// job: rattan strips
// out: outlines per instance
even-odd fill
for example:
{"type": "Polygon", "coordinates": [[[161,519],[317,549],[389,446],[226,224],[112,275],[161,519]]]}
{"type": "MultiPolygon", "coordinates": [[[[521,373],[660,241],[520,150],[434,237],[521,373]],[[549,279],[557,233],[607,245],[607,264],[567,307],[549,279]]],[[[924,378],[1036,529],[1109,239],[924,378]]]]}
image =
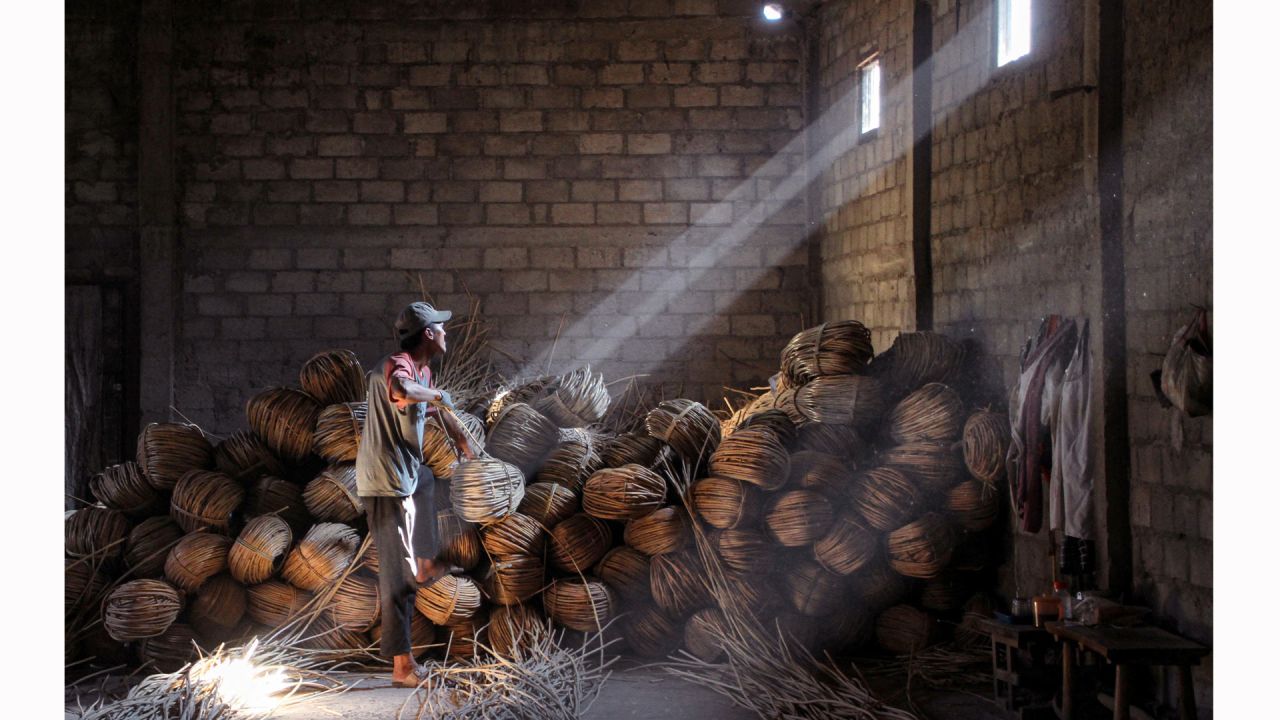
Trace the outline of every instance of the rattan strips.
{"type": "Polygon", "coordinates": [[[197,657],[196,643],[197,637],[194,628],[184,623],[174,623],[162,634],[139,641],[137,649],[139,658],[142,662],[142,666],[161,673],[174,673],[197,657]]]}
{"type": "Polygon", "coordinates": [[[313,443],[314,453],[330,463],[347,462],[355,462],[367,414],[367,402],[334,403],[324,407],[317,419],[313,443]]]}
{"type": "Polygon", "coordinates": [[[791,487],[815,490],[833,498],[842,498],[852,491],[855,466],[848,458],[842,458],[822,452],[804,450],[791,454],[790,473],[786,484],[791,487]]]}
{"type": "Polygon", "coordinates": [[[511,605],[523,602],[533,597],[543,589],[545,574],[545,566],[541,555],[531,555],[511,554],[494,557],[482,584],[485,591],[494,602],[503,605],[511,605]]]}
{"type": "Polygon", "coordinates": [[[273,627],[279,627],[302,611],[312,599],[312,595],[282,580],[273,579],[247,587],[247,614],[254,622],[273,627]]]}
{"type": "Polygon", "coordinates": [[[187,534],[172,548],[166,558],[164,570],[165,579],[182,589],[191,592],[198,590],[205,581],[226,569],[228,556],[233,541],[224,535],[201,531],[187,534]]]}
{"type": "Polygon", "coordinates": [[[828,571],[818,564],[810,560],[793,565],[785,575],[785,581],[791,606],[801,614],[812,617],[827,616],[837,611],[846,601],[847,582],[845,577],[828,571]]]}
{"type": "Polygon", "coordinates": [[[552,565],[558,569],[581,574],[598,562],[613,544],[613,533],[608,523],[584,513],[579,513],[563,521],[552,528],[549,546],[552,565]]]}
{"type": "Polygon", "coordinates": [[[732,570],[742,573],[769,573],[774,571],[777,552],[776,546],[766,534],[753,528],[734,528],[720,533],[715,546],[722,561],[732,570]]]}
{"type": "Polygon", "coordinates": [[[646,433],[631,432],[621,434],[600,444],[599,450],[601,467],[620,467],[627,464],[637,464],[651,468],[659,461],[667,447],[661,440],[646,433]]]}
{"type": "Polygon", "coordinates": [[[74,557],[90,557],[100,560],[115,560],[122,556],[130,529],[130,523],[126,516],[119,511],[96,505],[78,509],[70,513],[64,522],[65,548],[67,555],[74,557]]]}
{"type": "Polygon", "coordinates": [[[94,568],[94,562],[85,558],[76,559],[64,558],[64,611],[69,616],[80,606],[92,605],[100,600],[99,596],[108,588],[108,579],[94,568]]]}
{"type": "Polygon", "coordinates": [[[607,585],[596,578],[562,578],[554,580],[543,593],[544,609],[552,620],[569,629],[588,632],[601,630],[613,616],[615,601],[607,585]]]}
{"type": "Polygon", "coordinates": [[[103,624],[110,637],[119,642],[127,642],[156,636],[164,633],[177,618],[183,607],[182,595],[172,584],[161,580],[141,579],[123,583],[108,594],[103,603],[103,624]]]}
{"type": "Polygon", "coordinates": [[[760,490],[753,486],[727,478],[712,476],[696,482],[692,489],[692,504],[698,515],[709,524],[716,528],[724,529],[737,527],[753,523],[761,514],[763,503],[760,490]]]}
{"type": "Polygon", "coordinates": [[[108,466],[90,479],[90,488],[93,496],[108,508],[120,511],[132,517],[148,517],[164,510],[165,504],[163,495],[150,484],[138,465],[132,461],[108,466]]]}
{"type": "Polygon", "coordinates": [[[541,610],[534,606],[522,604],[513,604],[496,608],[490,613],[488,633],[491,650],[500,657],[511,658],[520,654],[535,643],[540,636],[547,631],[546,619],[541,610]]]}
{"type": "Polygon", "coordinates": [[[928,331],[900,333],[889,349],[873,360],[870,372],[882,378],[893,387],[898,396],[911,392],[928,383],[949,381],[954,373],[959,369],[964,357],[962,346],[940,334],[928,331]]]}
{"type": "Polygon", "coordinates": [[[945,493],[964,477],[964,466],[960,454],[953,444],[922,441],[902,444],[882,451],[879,456],[880,464],[902,471],[924,491],[931,494],[945,493]]]}
{"type": "Polygon", "coordinates": [[[228,565],[231,575],[240,582],[250,585],[262,582],[273,576],[280,568],[292,542],[292,531],[284,520],[274,515],[261,515],[248,521],[229,550],[228,565]]]}
{"type": "Polygon", "coordinates": [[[924,650],[932,641],[936,632],[936,623],[929,614],[909,605],[895,605],[882,612],[877,619],[875,633],[877,641],[884,650],[894,654],[903,655],[924,650]]]}
{"type": "Polygon", "coordinates": [[[164,491],[172,490],[179,478],[189,470],[211,468],[213,461],[213,449],[203,433],[197,426],[183,423],[151,423],[144,427],[138,437],[136,462],[154,488],[164,491]]]}
{"type": "Polygon", "coordinates": [[[692,538],[692,529],[688,517],[682,509],[672,506],[665,506],[657,509],[644,516],[628,521],[624,530],[624,543],[649,556],[676,552],[685,547],[692,538]]]}
{"type": "Polygon", "coordinates": [[[488,618],[488,613],[487,609],[482,608],[472,616],[458,621],[442,624],[440,630],[447,647],[447,659],[452,660],[466,660],[476,656],[480,647],[487,642],[488,618]]]}
{"type": "Polygon", "coordinates": [[[860,375],[831,375],[816,378],[796,391],[796,406],[805,417],[814,422],[845,424],[859,429],[871,427],[881,420],[886,406],[884,389],[881,383],[874,378],[860,375]]]}
{"type": "Polygon", "coordinates": [[[650,597],[650,561],[649,557],[631,547],[622,545],[609,550],[600,560],[594,569],[594,573],[607,584],[618,597],[624,600],[635,600],[650,597]]]}
{"type": "Polygon", "coordinates": [[[486,442],[486,451],[494,457],[508,462],[518,467],[526,475],[534,475],[539,469],[544,458],[555,446],[559,437],[559,430],[554,423],[529,405],[522,403],[511,403],[499,412],[490,428],[486,442]]]}
{"type": "Polygon", "coordinates": [[[538,520],[517,511],[505,517],[481,528],[479,532],[482,545],[491,556],[518,554],[531,555],[541,555],[546,539],[546,530],[538,520]]]}
{"type": "Polygon", "coordinates": [[[303,488],[293,483],[274,476],[265,476],[255,481],[250,488],[244,505],[243,514],[249,518],[270,514],[277,515],[286,521],[295,534],[305,531],[312,524],[312,519],[305,505],[303,494],[303,488]]]}
{"type": "Polygon", "coordinates": [[[283,464],[272,452],[263,440],[253,433],[246,431],[237,431],[220,442],[214,449],[214,464],[219,471],[242,483],[248,483],[263,476],[273,476],[280,477],[286,475],[286,469],[283,464]]]}
{"type": "Polygon", "coordinates": [[[437,512],[436,519],[441,551],[441,558],[445,561],[468,570],[473,568],[483,559],[484,551],[475,525],[460,518],[450,509],[446,508],[437,512]]]}
{"type": "Polygon", "coordinates": [[[601,373],[592,373],[589,365],[557,377],[547,388],[545,394],[533,403],[536,408],[561,427],[582,427],[600,420],[608,409],[610,398],[601,373]]]}
{"type": "Polygon", "coordinates": [[[957,541],[955,530],[945,517],[937,513],[927,513],[919,519],[889,533],[886,542],[890,566],[898,573],[908,577],[930,579],[938,576],[950,561],[957,541]]]}
{"type": "Polygon", "coordinates": [[[365,374],[355,353],[349,350],[338,349],[322,351],[314,355],[304,363],[300,371],[300,386],[305,392],[313,397],[322,405],[364,401],[366,397],[365,374]]]}
{"type": "Polygon", "coordinates": [[[433,622],[439,625],[454,623],[473,617],[481,608],[481,592],[475,582],[465,575],[445,575],[430,585],[419,589],[416,594],[415,603],[416,609],[433,622]]]}
{"type": "Polygon", "coordinates": [[[184,534],[181,528],[167,515],[160,515],[143,520],[131,530],[125,545],[124,560],[126,566],[135,578],[154,578],[162,576],[165,562],[169,551],[184,534]]]}
{"type": "Polygon", "coordinates": [[[720,441],[720,426],[714,415],[702,404],[688,399],[664,400],[646,415],[645,424],[647,432],[670,446],[685,460],[696,464],[714,452],[720,441]]]}
{"type": "Polygon", "coordinates": [[[705,662],[715,662],[724,654],[722,640],[728,632],[723,614],[720,610],[713,608],[703,608],[693,613],[685,623],[683,636],[684,646],[691,654],[705,662]]]}
{"type": "Polygon", "coordinates": [[[880,534],[869,528],[860,514],[847,510],[837,514],[827,533],[814,544],[814,554],[817,562],[830,572],[841,575],[849,575],[865,567],[878,555],[880,546],[880,534]]]}
{"type": "Polygon", "coordinates": [[[949,387],[940,383],[929,383],[910,394],[897,404],[888,416],[889,434],[896,442],[903,443],[919,441],[950,442],[956,439],[962,427],[964,405],[958,394],[949,387]]]}
{"type": "Polygon", "coordinates": [[[766,428],[772,431],[783,445],[789,448],[796,441],[798,430],[795,422],[789,414],[782,410],[777,408],[761,410],[747,415],[733,428],[734,432],[751,428],[766,428]]]}
{"type": "Polygon", "coordinates": [[[854,491],[851,501],[853,507],[857,509],[872,528],[882,531],[895,529],[912,516],[919,514],[924,506],[924,492],[899,470],[889,467],[877,467],[864,472],[854,491]]]}
{"type": "Polygon", "coordinates": [[[846,425],[818,422],[812,422],[798,427],[796,445],[798,450],[816,451],[843,458],[857,459],[863,455],[867,447],[856,430],[846,425]]]}
{"type": "Polygon", "coordinates": [[[211,578],[203,584],[199,592],[191,602],[188,613],[191,624],[206,638],[225,636],[234,630],[244,616],[247,608],[247,596],[245,587],[228,574],[222,573],[211,578]]]}
{"type": "Polygon", "coordinates": [[[715,475],[753,484],[767,490],[773,490],[785,484],[789,473],[790,459],[785,445],[771,428],[763,425],[739,430],[721,442],[710,458],[709,470],[715,475]]]}
{"type": "Polygon", "coordinates": [[[319,521],[350,523],[364,516],[365,506],[357,491],[357,483],[354,463],[339,463],[330,465],[306,485],[303,492],[303,500],[310,514],[319,521]]]}
{"type": "Polygon", "coordinates": [[[245,491],[241,486],[225,474],[213,471],[193,470],[183,475],[174,488],[170,503],[170,515],[187,533],[208,527],[225,533],[231,529],[232,516],[240,507],[245,497],[245,491]]]}
{"type": "Polygon", "coordinates": [[[451,480],[450,491],[452,506],[457,515],[468,522],[487,523],[499,520],[515,511],[524,497],[524,477],[518,466],[493,458],[478,458],[458,465],[451,480]]]}
{"type": "Polygon", "coordinates": [[[517,511],[533,518],[546,527],[552,527],[578,511],[580,506],[578,494],[566,486],[552,482],[538,482],[527,486],[524,497],[519,506],[517,511]]]}
{"type": "Polygon", "coordinates": [[[745,408],[745,416],[750,416],[770,410],[779,410],[786,414],[798,430],[811,421],[799,409],[796,404],[796,388],[792,387],[783,388],[780,383],[778,389],[767,391],[745,408]]]}
{"type": "Polygon", "coordinates": [[[948,493],[946,506],[951,515],[963,529],[973,532],[985,530],[994,523],[999,513],[1000,494],[989,485],[975,479],[959,483],[948,493]]]}
{"type": "Polygon", "coordinates": [[[358,632],[368,631],[379,620],[381,600],[378,579],[356,574],[350,574],[338,584],[334,592],[328,609],[330,616],[336,624],[358,632]]]}
{"type": "Polygon", "coordinates": [[[650,590],[656,604],[669,614],[682,617],[697,608],[711,603],[710,595],[704,583],[703,568],[698,558],[688,552],[677,553],[655,556],[651,559],[650,572],[650,590]]]}
{"type": "Polygon", "coordinates": [[[580,491],[587,477],[602,465],[602,460],[597,451],[598,441],[593,433],[580,429],[575,429],[570,433],[562,432],[558,445],[547,455],[536,477],[538,483],[555,483],[575,491],[580,491]]]}
{"type": "Polygon", "coordinates": [[[351,527],[338,523],[318,523],[311,528],[297,545],[289,552],[282,569],[283,577],[299,588],[314,592],[334,581],[354,560],[361,541],[360,536],[351,527]]]}
{"type": "Polygon", "coordinates": [[[986,410],[979,410],[971,415],[966,422],[962,432],[964,462],[973,477],[989,485],[994,485],[1003,477],[1005,470],[1005,462],[1010,440],[1010,422],[1007,415],[986,410]]]}
{"type": "Polygon", "coordinates": [[[667,655],[682,640],[682,627],[679,618],[674,618],[664,610],[656,606],[645,605],[623,617],[622,633],[632,651],[642,657],[653,658],[667,655]]]}
{"type": "Polygon", "coordinates": [[[852,320],[843,320],[821,324],[801,331],[791,338],[781,351],[780,369],[794,387],[800,387],[816,378],[832,375],[859,374],[865,372],[867,364],[874,355],[870,332],[862,323],[852,320]]]}
{"type": "Polygon", "coordinates": [[[769,533],[779,544],[788,547],[801,547],[812,544],[826,533],[832,521],[833,511],[829,500],[818,492],[801,489],[781,493],[773,498],[764,516],[769,533]]]}
{"type": "Polygon", "coordinates": [[[666,481],[655,472],[636,464],[629,464],[618,468],[604,468],[594,473],[586,482],[583,489],[582,508],[587,513],[600,519],[624,520],[643,516],[662,505],[666,495],[666,481]]]}
{"type": "Polygon", "coordinates": [[[270,449],[282,459],[289,462],[300,462],[310,454],[314,441],[314,431],[323,406],[307,393],[290,388],[277,387],[263,391],[249,399],[246,405],[246,415],[250,426],[255,433],[264,440],[270,449]]]}

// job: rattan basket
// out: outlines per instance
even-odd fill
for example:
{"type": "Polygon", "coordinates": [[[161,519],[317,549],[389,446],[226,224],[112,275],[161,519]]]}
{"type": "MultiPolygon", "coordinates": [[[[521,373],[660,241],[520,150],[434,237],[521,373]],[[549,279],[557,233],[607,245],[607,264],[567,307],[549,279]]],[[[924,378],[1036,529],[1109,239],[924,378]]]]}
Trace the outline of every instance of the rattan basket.
{"type": "Polygon", "coordinates": [[[652,556],[650,567],[650,591],[655,603],[670,615],[683,617],[693,610],[703,606],[712,604],[710,595],[704,579],[704,571],[698,558],[689,552],[652,556]]]}
{"type": "Polygon", "coordinates": [[[613,534],[609,525],[604,521],[580,512],[561,522],[551,529],[549,547],[552,564],[557,569],[575,573],[583,573],[601,559],[613,543],[613,534]]]}
{"type": "Polygon", "coordinates": [[[446,508],[437,512],[436,519],[441,551],[440,556],[444,561],[467,570],[475,568],[485,554],[475,525],[460,518],[450,509],[446,508]]]}
{"type": "Polygon", "coordinates": [[[790,472],[787,482],[787,487],[814,490],[834,499],[845,498],[852,490],[856,467],[849,459],[815,451],[803,450],[791,455],[790,472]]]}
{"type": "Polygon", "coordinates": [[[785,445],[773,430],[763,425],[739,430],[721,442],[710,458],[709,469],[712,474],[749,483],[767,490],[774,490],[786,483],[790,466],[790,459],[785,445]]]}
{"type": "Polygon", "coordinates": [[[295,534],[303,533],[313,522],[303,497],[303,488],[296,484],[273,476],[265,476],[255,481],[248,491],[243,510],[244,516],[248,518],[271,514],[277,515],[286,521],[295,534]]]}
{"type": "Polygon", "coordinates": [[[675,399],[661,402],[645,416],[645,426],[648,433],[671,447],[688,462],[698,464],[714,452],[720,441],[720,426],[714,415],[703,404],[687,399],[675,399]]]}
{"type": "Polygon", "coordinates": [[[875,426],[883,417],[886,406],[886,397],[882,384],[875,378],[857,375],[831,375],[815,379],[797,390],[795,402],[800,412],[811,421],[816,422],[848,425],[856,429],[865,429],[875,426]]]}
{"type": "Polygon", "coordinates": [[[594,434],[582,429],[575,429],[570,433],[564,433],[558,444],[546,457],[536,477],[538,483],[554,483],[576,492],[580,491],[587,477],[600,467],[602,460],[597,451],[598,440],[594,434]]]}
{"type": "Polygon", "coordinates": [[[191,600],[188,610],[190,624],[206,639],[225,638],[236,629],[245,614],[247,606],[247,596],[245,587],[228,574],[222,573],[211,578],[203,584],[198,594],[191,600]]]}
{"type": "Polygon", "coordinates": [[[230,531],[234,514],[240,507],[245,497],[245,491],[241,486],[225,474],[211,471],[193,470],[183,475],[174,488],[170,503],[170,515],[188,533],[204,528],[225,532],[230,531]]]}
{"type": "Polygon", "coordinates": [[[604,468],[594,473],[586,482],[583,489],[582,506],[586,513],[601,519],[624,520],[641,517],[663,505],[666,494],[666,482],[660,475],[637,464],[630,464],[617,468],[604,468]]]}
{"type": "Polygon", "coordinates": [[[419,589],[415,597],[415,608],[430,620],[438,625],[456,623],[474,616],[481,607],[481,592],[475,582],[465,575],[445,575],[430,585],[419,589]]]}
{"type": "Polygon", "coordinates": [[[142,667],[162,673],[175,673],[198,657],[196,630],[189,625],[181,623],[173,623],[164,633],[142,640],[138,645],[138,654],[142,667]]]}
{"type": "Polygon", "coordinates": [[[823,537],[831,525],[833,510],[829,500],[822,494],[814,491],[801,489],[780,493],[772,499],[763,516],[770,535],[778,543],[786,547],[804,547],[823,537]]]}
{"type": "Polygon", "coordinates": [[[815,562],[805,561],[793,565],[785,575],[785,582],[791,607],[801,614],[812,617],[820,617],[829,615],[837,611],[846,602],[847,582],[844,576],[831,573],[815,562]]]}
{"type": "Polygon", "coordinates": [[[517,511],[535,519],[545,527],[552,527],[580,510],[579,496],[574,491],[563,485],[552,482],[538,482],[527,486],[524,497],[517,511]]]}
{"type": "Polygon", "coordinates": [[[174,622],[183,608],[183,599],[180,591],[168,582],[152,579],[141,579],[123,583],[110,592],[103,602],[103,624],[110,637],[119,642],[128,642],[156,636],[165,632],[174,622]]]}
{"type": "Polygon", "coordinates": [[[313,452],[330,463],[347,462],[355,462],[367,414],[367,402],[349,402],[327,405],[321,412],[317,419],[313,443],[313,452]]]}
{"type": "Polygon", "coordinates": [[[673,650],[682,640],[682,627],[678,618],[674,618],[660,608],[650,605],[645,605],[626,615],[623,620],[622,633],[632,651],[640,657],[653,658],[665,656],[673,650]]]}
{"type": "Polygon", "coordinates": [[[650,558],[631,547],[622,545],[609,550],[594,567],[593,573],[608,585],[618,599],[628,602],[645,599],[650,596],[650,558]]]}
{"type": "Polygon", "coordinates": [[[540,636],[548,630],[546,619],[541,610],[533,605],[518,604],[497,607],[490,613],[488,632],[490,646],[494,653],[501,657],[510,658],[522,655],[540,636]]]}
{"type": "Polygon", "coordinates": [[[124,562],[134,578],[158,578],[163,576],[164,564],[169,551],[185,533],[167,514],[143,520],[131,530],[125,545],[124,562]]]}
{"type": "Polygon", "coordinates": [[[875,635],[878,643],[885,651],[898,655],[905,655],[923,650],[931,644],[937,631],[937,623],[928,613],[908,605],[896,605],[883,611],[878,617],[876,622],[875,635]]]}
{"type": "Polygon", "coordinates": [[[721,560],[729,569],[741,573],[769,574],[775,570],[777,548],[768,536],[758,530],[751,528],[736,528],[722,531],[718,536],[715,546],[721,560]]]}
{"type": "Polygon", "coordinates": [[[928,331],[900,333],[889,349],[873,360],[870,372],[882,378],[894,388],[898,396],[911,392],[928,383],[935,382],[947,382],[960,368],[964,358],[962,346],[940,334],[928,331]]]}
{"type": "Polygon", "coordinates": [[[626,544],[645,554],[650,556],[676,552],[682,549],[689,543],[693,536],[691,523],[683,510],[672,506],[666,506],[657,509],[644,516],[628,521],[624,529],[623,539],[626,544]]]}
{"type": "Polygon", "coordinates": [[[962,430],[963,452],[965,464],[973,477],[993,487],[1004,475],[1006,457],[1010,440],[1010,421],[1006,415],[988,410],[979,410],[968,418],[962,430]]]}
{"type": "Polygon", "coordinates": [[[1000,507],[1000,495],[989,485],[979,480],[970,480],[958,484],[948,493],[946,507],[950,514],[963,529],[973,532],[985,530],[993,524],[998,516],[1000,507]]]}
{"type": "Polygon", "coordinates": [[[453,510],[461,519],[482,524],[499,520],[515,511],[524,497],[524,477],[519,468],[512,464],[493,458],[481,458],[457,465],[451,480],[450,493],[453,510]]]}
{"type": "Polygon", "coordinates": [[[887,417],[890,437],[899,443],[923,441],[938,442],[951,442],[958,438],[964,419],[964,405],[958,394],[948,386],[940,383],[929,383],[908,395],[894,407],[887,417]]]}
{"type": "Polygon", "coordinates": [[[305,459],[310,453],[314,443],[314,434],[317,421],[324,406],[307,393],[289,388],[272,388],[254,395],[246,404],[246,415],[251,429],[264,440],[270,449],[283,460],[296,463],[305,459]]]}
{"type": "Polygon", "coordinates": [[[512,554],[494,557],[482,584],[485,591],[492,600],[500,605],[511,605],[523,602],[533,597],[543,589],[545,574],[545,565],[541,556],[512,554]]]}
{"type": "Polygon", "coordinates": [[[823,324],[800,331],[785,345],[781,353],[780,369],[794,387],[800,387],[814,379],[825,376],[863,373],[874,354],[870,332],[862,323],[852,320],[842,320],[823,324]]]}
{"type": "Polygon", "coordinates": [[[81,508],[71,512],[64,521],[65,547],[66,554],[72,557],[86,557],[101,561],[114,561],[122,556],[130,529],[130,523],[126,516],[119,511],[95,505],[81,508]]]}
{"type": "Polygon", "coordinates": [[[340,463],[327,466],[323,471],[307,484],[303,491],[303,500],[310,514],[319,521],[351,523],[365,516],[365,504],[358,494],[355,467],[354,463],[340,463]]]}
{"type": "Polygon", "coordinates": [[[547,533],[543,525],[537,520],[521,513],[516,512],[479,529],[481,544],[490,556],[519,554],[526,555],[541,555],[546,541],[547,533]]]}
{"type": "Polygon", "coordinates": [[[938,496],[946,492],[964,477],[964,466],[960,454],[952,444],[923,441],[917,441],[896,446],[882,451],[879,456],[880,464],[900,470],[916,483],[919,488],[927,495],[938,496]]]}
{"type": "Polygon", "coordinates": [[[364,401],[366,397],[365,373],[355,353],[349,350],[327,350],[315,354],[301,367],[299,380],[301,388],[323,405],[364,401]]]}
{"type": "Polygon", "coordinates": [[[178,423],[151,423],[144,427],[137,439],[136,461],[149,482],[158,490],[171,491],[179,478],[189,470],[211,468],[213,463],[213,448],[201,430],[193,425],[178,423]]]}
{"type": "Polygon", "coordinates": [[[910,518],[920,513],[924,506],[924,492],[901,471],[888,467],[877,467],[864,472],[856,484],[851,500],[852,506],[860,512],[871,528],[882,531],[895,529],[910,518]]]}
{"type": "Polygon", "coordinates": [[[505,407],[496,417],[490,428],[486,441],[486,452],[494,457],[516,465],[526,476],[533,476],[538,472],[545,457],[556,445],[560,435],[556,424],[525,403],[513,403],[505,407]]]}
{"type": "Polygon", "coordinates": [[[739,527],[753,523],[758,519],[763,507],[763,500],[759,488],[735,480],[713,476],[697,481],[692,488],[692,503],[696,513],[705,521],[713,527],[723,529],[739,527]]]}
{"type": "Polygon", "coordinates": [[[318,523],[312,527],[287,556],[282,569],[282,577],[301,589],[313,592],[318,591],[332,582],[354,561],[361,539],[357,532],[349,526],[339,523],[318,523]]]}
{"type": "Polygon", "coordinates": [[[543,602],[546,613],[556,623],[570,629],[586,632],[602,630],[613,616],[615,601],[607,585],[599,579],[589,578],[560,578],[553,581],[543,593],[543,602]]]}
{"type": "Polygon", "coordinates": [[[278,516],[264,515],[249,520],[236,539],[228,553],[228,566],[231,576],[248,586],[262,582],[272,577],[282,567],[285,556],[292,542],[292,532],[288,524],[278,516]]]}
{"type": "Polygon", "coordinates": [[[895,571],[904,576],[925,579],[937,577],[950,561],[957,541],[955,530],[945,517],[937,513],[927,513],[919,519],[889,533],[886,540],[887,552],[890,565],[895,571]]]}
{"type": "Polygon", "coordinates": [[[367,631],[377,623],[380,613],[381,599],[378,579],[357,574],[350,574],[338,584],[335,589],[328,608],[328,612],[335,623],[357,632],[367,631]]]}
{"type": "Polygon", "coordinates": [[[163,511],[165,507],[164,497],[148,481],[138,465],[132,461],[108,466],[90,479],[90,488],[93,496],[107,508],[117,510],[129,516],[137,518],[145,518],[163,511]]]}
{"type": "Polygon", "coordinates": [[[814,544],[814,556],[818,563],[827,570],[838,575],[849,575],[865,567],[878,555],[881,536],[866,525],[860,514],[852,511],[845,511],[837,514],[828,532],[814,544]]]}
{"type": "Polygon", "coordinates": [[[216,469],[241,483],[248,483],[263,476],[283,477],[287,472],[283,464],[257,435],[247,431],[237,431],[219,443],[214,449],[214,462],[216,469]]]}
{"type": "Polygon", "coordinates": [[[684,625],[683,641],[684,648],[691,654],[705,662],[714,662],[723,656],[723,639],[727,633],[724,617],[720,610],[713,608],[704,608],[693,612],[684,625]]]}
{"type": "Polygon", "coordinates": [[[283,580],[273,579],[247,587],[247,614],[255,622],[273,628],[283,625],[303,610],[313,598],[312,594],[297,588],[283,580]]]}
{"type": "Polygon", "coordinates": [[[165,579],[180,588],[189,592],[196,592],[205,581],[227,569],[227,562],[232,540],[224,535],[201,531],[187,534],[171,549],[166,559],[164,569],[165,579]]]}

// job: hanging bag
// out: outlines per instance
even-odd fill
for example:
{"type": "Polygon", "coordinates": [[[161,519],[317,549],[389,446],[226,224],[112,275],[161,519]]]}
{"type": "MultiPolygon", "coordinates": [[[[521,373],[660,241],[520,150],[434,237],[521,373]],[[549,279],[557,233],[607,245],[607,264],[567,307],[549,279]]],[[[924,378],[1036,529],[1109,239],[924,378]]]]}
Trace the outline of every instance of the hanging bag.
{"type": "Polygon", "coordinates": [[[1163,406],[1176,406],[1192,417],[1211,414],[1212,408],[1212,351],[1208,325],[1208,314],[1204,308],[1197,308],[1197,312],[1190,322],[1178,331],[1163,361],[1162,368],[1152,373],[1153,384],[1163,406]]]}

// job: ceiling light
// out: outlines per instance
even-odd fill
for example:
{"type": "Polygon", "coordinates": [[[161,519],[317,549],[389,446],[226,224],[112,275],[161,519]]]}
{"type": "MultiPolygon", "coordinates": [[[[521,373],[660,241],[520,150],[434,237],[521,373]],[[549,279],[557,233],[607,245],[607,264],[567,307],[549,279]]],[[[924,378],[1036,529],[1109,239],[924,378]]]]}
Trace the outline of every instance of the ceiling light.
{"type": "Polygon", "coordinates": [[[765,20],[771,22],[775,22],[781,20],[784,16],[784,11],[780,3],[764,3],[761,8],[762,15],[765,20]]]}

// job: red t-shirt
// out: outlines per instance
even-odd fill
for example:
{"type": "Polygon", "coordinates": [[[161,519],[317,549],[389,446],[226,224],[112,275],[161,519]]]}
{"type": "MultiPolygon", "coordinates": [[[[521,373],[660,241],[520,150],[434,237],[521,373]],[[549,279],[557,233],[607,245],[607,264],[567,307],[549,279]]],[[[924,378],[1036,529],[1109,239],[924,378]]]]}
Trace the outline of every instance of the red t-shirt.
{"type": "MultiPolygon", "coordinates": [[[[423,366],[421,376],[417,373],[416,364],[409,352],[400,352],[391,355],[385,367],[386,371],[386,383],[388,391],[388,399],[394,404],[395,398],[390,395],[391,390],[390,377],[398,377],[404,380],[416,382],[428,388],[434,388],[431,371],[428,366],[423,366]]],[[[426,411],[429,416],[437,413],[437,407],[428,405],[426,411]]]]}

